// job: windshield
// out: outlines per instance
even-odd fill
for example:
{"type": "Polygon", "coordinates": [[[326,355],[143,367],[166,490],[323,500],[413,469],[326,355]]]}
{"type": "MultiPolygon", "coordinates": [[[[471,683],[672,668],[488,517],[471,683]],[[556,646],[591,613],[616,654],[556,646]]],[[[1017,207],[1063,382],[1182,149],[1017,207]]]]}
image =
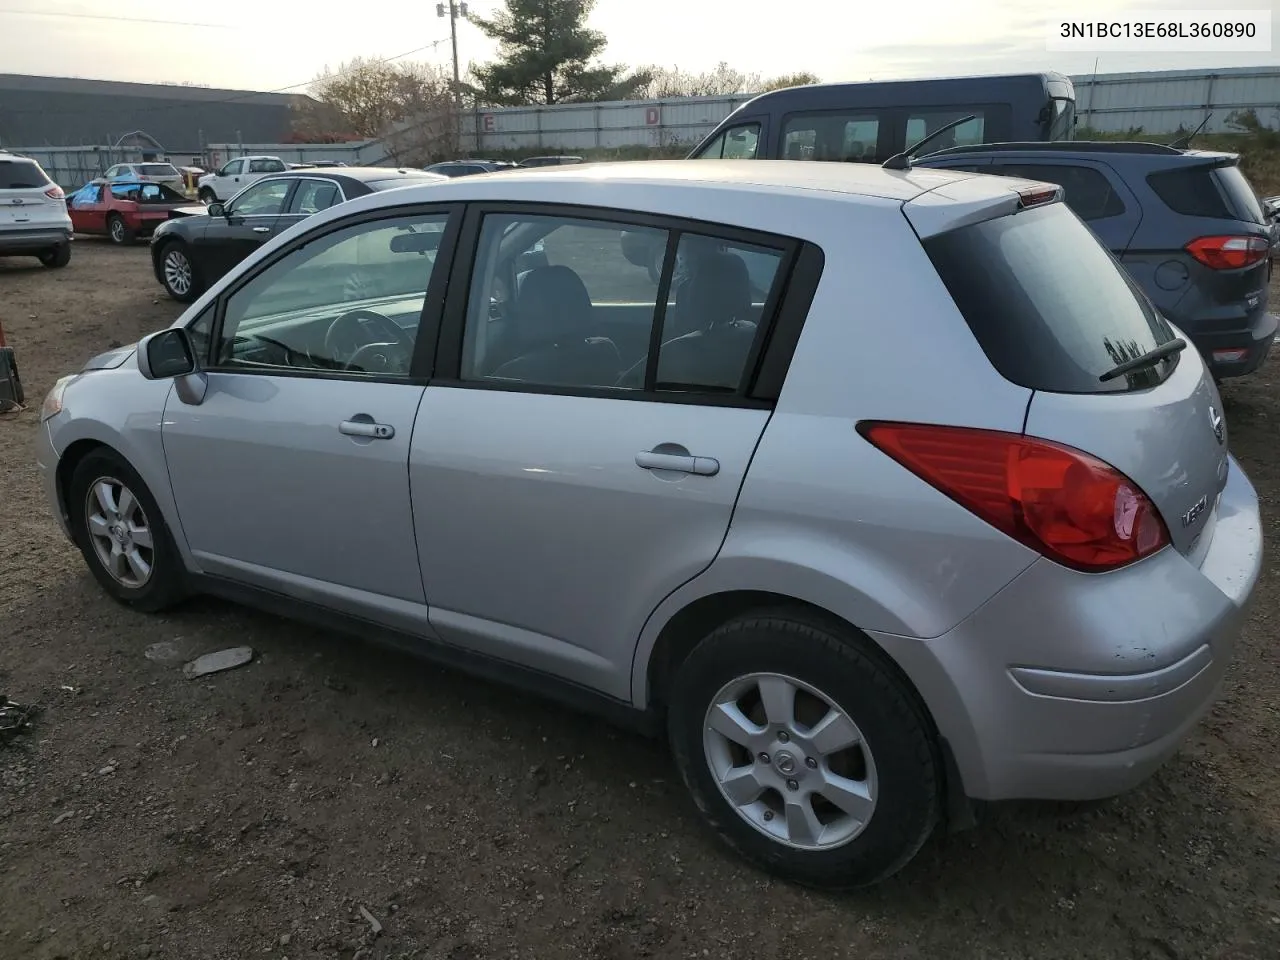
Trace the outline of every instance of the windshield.
{"type": "Polygon", "coordinates": [[[1060,98],[1055,98],[1049,101],[1048,140],[1073,140],[1076,117],[1075,100],[1060,98]]]}
{"type": "Polygon", "coordinates": [[[138,168],[142,176],[157,177],[174,177],[179,176],[178,170],[170,164],[142,164],[138,168]]]}
{"type": "Polygon", "coordinates": [[[1063,202],[960,228],[924,241],[925,249],[956,304],[992,364],[1007,380],[1034,390],[1063,393],[1101,393],[1148,388],[1162,382],[1178,363],[1176,354],[1165,361],[1104,382],[1099,378],[1117,365],[1144,354],[1174,338],[1174,332],[1089,229],[1063,202]]]}

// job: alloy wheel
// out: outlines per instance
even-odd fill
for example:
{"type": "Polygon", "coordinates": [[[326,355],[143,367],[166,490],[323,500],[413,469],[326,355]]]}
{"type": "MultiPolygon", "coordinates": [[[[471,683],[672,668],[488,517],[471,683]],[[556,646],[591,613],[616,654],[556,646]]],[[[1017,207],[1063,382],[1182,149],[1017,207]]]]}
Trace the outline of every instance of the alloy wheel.
{"type": "Polygon", "coordinates": [[[802,850],[825,850],[845,845],[861,833],[874,813],[879,789],[873,757],[856,723],[833,699],[812,685],[777,673],[755,673],[732,680],[716,694],[705,716],[703,740],[705,760],[723,797],[743,820],[774,841],[802,850]]]}
{"type": "Polygon", "coordinates": [[[165,280],[171,291],[180,296],[185,296],[190,292],[192,284],[192,269],[190,261],[186,254],[180,249],[173,249],[165,253],[163,261],[163,268],[165,280]]]}
{"type": "Polygon", "coordinates": [[[89,485],[84,512],[86,529],[96,554],[103,567],[115,581],[130,589],[138,589],[146,585],[152,575],[155,556],[153,535],[141,505],[131,490],[119,480],[109,477],[101,477],[89,485]]]}

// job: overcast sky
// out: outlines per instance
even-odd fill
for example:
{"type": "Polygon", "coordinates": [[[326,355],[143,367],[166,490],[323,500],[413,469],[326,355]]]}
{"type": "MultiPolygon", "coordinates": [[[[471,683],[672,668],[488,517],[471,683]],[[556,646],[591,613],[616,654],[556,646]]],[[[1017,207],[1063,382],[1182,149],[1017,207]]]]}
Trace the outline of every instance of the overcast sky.
{"type": "MultiPolygon", "coordinates": [[[[1109,17],[1155,10],[1277,9],[1278,0],[916,0],[883,4],[854,0],[649,0],[599,0],[590,22],[610,39],[604,61],[625,64],[654,63],[702,71],[723,60],[740,69],[769,75],[810,69],[830,81],[1048,69],[1074,74],[1092,72],[1097,52],[1049,52],[1046,48],[1046,20],[1106,13],[1109,17]]],[[[71,0],[0,0],[0,72],[156,82],[184,82],[240,89],[268,90],[299,84],[355,55],[391,57],[434,41],[437,45],[410,57],[449,64],[448,20],[437,18],[435,0],[365,0],[329,6],[319,0],[303,5],[226,0],[200,4],[163,4],[148,0],[116,0],[109,4],[71,0]],[[187,21],[183,24],[119,21],[94,17],[187,21]]],[[[1099,72],[1280,64],[1275,38],[1268,53],[1109,53],[1100,55],[1099,72]]],[[[494,47],[471,23],[459,22],[459,54],[463,65],[491,58],[494,47]]],[[[487,15],[501,0],[473,0],[471,11],[487,15]]]]}

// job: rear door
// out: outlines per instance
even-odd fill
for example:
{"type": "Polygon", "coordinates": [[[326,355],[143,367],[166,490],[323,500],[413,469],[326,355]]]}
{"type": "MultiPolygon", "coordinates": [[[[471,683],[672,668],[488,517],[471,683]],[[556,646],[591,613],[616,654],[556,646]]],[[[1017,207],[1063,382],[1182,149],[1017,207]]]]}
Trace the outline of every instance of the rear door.
{"type": "Polygon", "coordinates": [[[770,323],[730,324],[730,316],[746,315],[750,297],[745,270],[711,280],[684,325],[713,331],[675,342],[664,295],[668,280],[656,281],[620,253],[621,230],[651,231],[668,252],[665,273],[670,274],[675,250],[703,239],[773,259],[776,274],[785,273],[791,242],[700,224],[706,238],[651,218],[639,223],[622,211],[523,206],[471,210],[453,274],[434,377],[426,389],[409,453],[414,522],[431,623],[442,639],[480,653],[558,676],[626,701],[630,697],[632,656],[642,625],[661,598],[711,565],[723,541],[743,478],[770,413],[769,403],[748,398],[744,385],[770,323]],[[594,325],[594,312],[623,304],[637,334],[613,340],[594,325]],[[543,239],[547,262],[516,278],[514,261],[543,239]],[[634,371],[635,385],[619,385],[634,371]]]}
{"type": "Polygon", "coordinates": [[[1139,356],[1177,335],[1081,222],[1060,202],[948,231],[923,241],[931,259],[989,359],[1006,379],[1034,390],[1024,427],[1027,435],[1068,444],[1106,461],[1135,482],[1159,509],[1176,550],[1194,556],[1202,534],[1215,521],[1217,498],[1227,479],[1227,434],[1218,392],[1194,348],[1126,375],[1102,379],[1117,364],[1139,356]]]}

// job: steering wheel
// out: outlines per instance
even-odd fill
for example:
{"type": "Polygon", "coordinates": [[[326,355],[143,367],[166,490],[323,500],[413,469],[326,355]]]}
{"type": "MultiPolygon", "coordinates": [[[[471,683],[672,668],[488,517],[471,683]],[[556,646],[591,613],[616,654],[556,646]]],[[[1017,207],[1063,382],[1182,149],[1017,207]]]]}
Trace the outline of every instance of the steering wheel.
{"type": "Polygon", "coordinates": [[[412,360],[412,346],[405,333],[396,323],[380,313],[365,309],[356,309],[338,316],[330,325],[325,335],[324,346],[327,355],[334,358],[347,357],[343,363],[345,369],[355,369],[357,359],[364,360],[372,355],[375,347],[382,361],[383,372],[389,372],[393,367],[393,360],[399,360],[406,371],[412,360]],[[380,338],[379,342],[369,343],[365,328],[365,324],[376,329],[380,338]]]}

